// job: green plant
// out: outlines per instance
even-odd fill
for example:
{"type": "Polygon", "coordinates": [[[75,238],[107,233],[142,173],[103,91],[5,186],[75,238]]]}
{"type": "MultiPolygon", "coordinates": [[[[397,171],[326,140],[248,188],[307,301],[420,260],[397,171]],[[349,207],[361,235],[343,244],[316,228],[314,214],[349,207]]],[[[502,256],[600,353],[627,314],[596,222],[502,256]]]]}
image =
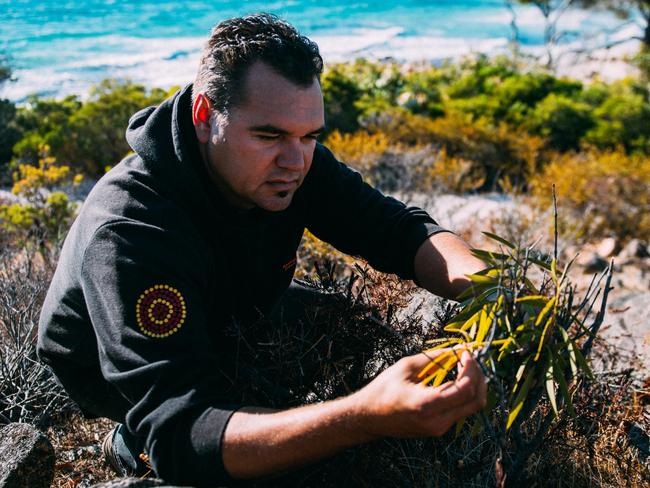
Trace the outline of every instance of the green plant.
{"type": "Polygon", "coordinates": [[[473,432],[485,429],[499,448],[497,463],[497,485],[501,485],[507,475],[511,484],[519,475],[527,459],[539,446],[552,421],[561,422],[568,414],[575,416],[572,397],[584,381],[593,377],[586,359],[604,317],[612,270],[610,266],[580,299],[569,277],[571,262],[560,268],[557,259],[557,246],[553,257],[543,255],[530,246],[518,246],[494,234],[484,233],[500,245],[499,252],[474,249],[473,253],[487,264],[484,270],[469,277],[474,284],[459,297],[462,301],[445,321],[444,331],[450,335],[431,341],[435,344],[430,350],[448,348],[419,373],[423,384],[439,386],[453,370],[460,357],[459,351],[465,349],[474,352],[490,382],[489,400],[485,411],[474,420],[473,432]],[[529,441],[524,439],[522,425],[535,411],[539,417],[538,429],[529,441]],[[600,291],[599,285],[606,276],[600,308],[595,317],[591,315],[600,291]],[[539,412],[544,405],[550,405],[549,413],[539,412]],[[507,451],[516,453],[513,458],[503,458],[507,451]]]}
{"type": "Polygon", "coordinates": [[[55,159],[48,155],[50,149],[46,146],[42,146],[38,167],[27,164],[19,165],[14,175],[14,185],[11,191],[20,198],[20,202],[0,205],[0,225],[20,246],[32,248],[44,256],[53,247],[57,247],[69,227],[76,212],[76,203],[71,202],[67,194],[56,189],[68,183],[79,184],[83,177],[79,175],[72,176],[69,166],[58,166],[55,159]]]}

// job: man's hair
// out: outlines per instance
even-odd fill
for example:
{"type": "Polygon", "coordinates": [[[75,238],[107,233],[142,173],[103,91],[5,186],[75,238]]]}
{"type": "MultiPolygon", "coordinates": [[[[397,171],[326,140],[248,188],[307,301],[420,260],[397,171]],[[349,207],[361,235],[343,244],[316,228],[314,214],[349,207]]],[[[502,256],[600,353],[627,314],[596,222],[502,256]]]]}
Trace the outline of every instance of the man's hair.
{"type": "Polygon", "coordinates": [[[192,97],[194,102],[199,93],[204,93],[212,103],[214,108],[221,113],[227,113],[229,108],[243,101],[243,84],[248,68],[258,61],[265,63],[278,73],[298,86],[307,87],[313,83],[314,78],[319,79],[323,69],[323,62],[316,44],[298,32],[293,26],[271,14],[262,13],[253,15],[226,20],[215,26],[203,51],[194,83],[192,97]]]}

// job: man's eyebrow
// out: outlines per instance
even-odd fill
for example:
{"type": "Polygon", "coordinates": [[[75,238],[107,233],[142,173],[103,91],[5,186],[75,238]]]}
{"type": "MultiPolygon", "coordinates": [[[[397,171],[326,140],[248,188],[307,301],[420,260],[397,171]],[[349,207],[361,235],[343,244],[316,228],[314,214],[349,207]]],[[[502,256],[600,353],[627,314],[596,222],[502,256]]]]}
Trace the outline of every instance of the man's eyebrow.
{"type": "MultiPolygon", "coordinates": [[[[249,127],[249,131],[254,132],[273,133],[271,134],[285,135],[289,134],[289,131],[269,124],[264,125],[256,126],[249,127]]],[[[324,125],[310,132],[306,135],[315,134],[319,134],[325,131],[325,125],[324,125]]]]}

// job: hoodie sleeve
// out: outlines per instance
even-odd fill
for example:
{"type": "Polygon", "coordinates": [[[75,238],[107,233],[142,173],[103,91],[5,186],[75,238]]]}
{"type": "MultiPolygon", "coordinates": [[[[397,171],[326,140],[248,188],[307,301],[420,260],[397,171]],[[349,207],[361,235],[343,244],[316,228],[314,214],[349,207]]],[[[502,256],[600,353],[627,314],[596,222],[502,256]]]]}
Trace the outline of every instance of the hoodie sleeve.
{"type": "Polygon", "coordinates": [[[447,231],[438,225],[425,210],[415,207],[408,207],[394,198],[386,196],[363,181],[361,175],[335,159],[331,152],[321,145],[317,145],[312,165],[303,186],[303,192],[306,226],[318,238],[330,243],[343,252],[366,259],[373,267],[381,271],[394,273],[405,279],[415,279],[414,267],[415,253],[429,235],[447,231]]]}
{"type": "Polygon", "coordinates": [[[223,433],[231,415],[239,406],[220,400],[218,359],[211,348],[207,330],[207,266],[203,256],[189,244],[192,240],[152,226],[130,221],[121,221],[103,225],[94,234],[84,252],[81,273],[82,286],[88,311],[96,332],[101,369],[104,376],[132,405],[126,416],[126,425],[131,432],[145,439],[145,447],[156,473],[167,481],[197,486],[214,485],[229,479],[222,462],[221,445],[223,433]]]}

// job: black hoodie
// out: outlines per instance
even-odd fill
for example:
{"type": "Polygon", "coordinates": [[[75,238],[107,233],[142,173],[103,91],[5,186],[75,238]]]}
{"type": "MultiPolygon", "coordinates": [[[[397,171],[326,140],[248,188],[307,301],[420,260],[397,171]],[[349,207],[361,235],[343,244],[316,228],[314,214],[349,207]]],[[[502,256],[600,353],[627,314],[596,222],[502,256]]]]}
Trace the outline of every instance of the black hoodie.
{"type": "Polygon", "coordinates": [[[223,432],[232,413],[241,406],[228,394],[232,385],[231,366],[224,360],[231,345],[223,333],[224,324],[233,317],[247,319],[256,311],[269,312],[290,284],[295,267],[295,255],[305,228],[347,254],[362,256],[375,268],[412,279],[415,252],[426,237],[441,230],[426,212],[386,197],[363,182],[360,175],[339,162],[321,144],[316,146],[312,167],[288,208],[278,213],[258,209],[242,212],[227,206],[211,184],[200,155],[191,120],[191,85],[160,105],[140,111],[131,118],[126,137],[134,152],[109,171],[91,191],[68,235],[40,317],[38,351],[40,358],[50,366],[71,396],[87,413],[124,422],[131,433],[144,439],[145,449],[157,474],[169,482],[205,486],[229,481],[220,452],[223,432]]]}

